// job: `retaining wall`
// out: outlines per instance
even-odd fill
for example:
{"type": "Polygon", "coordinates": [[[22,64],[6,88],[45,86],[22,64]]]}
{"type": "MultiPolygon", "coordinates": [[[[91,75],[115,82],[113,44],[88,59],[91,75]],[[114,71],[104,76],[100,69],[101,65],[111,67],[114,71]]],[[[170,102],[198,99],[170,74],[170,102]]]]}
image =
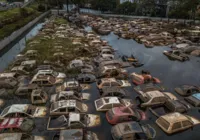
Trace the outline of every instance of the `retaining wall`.
{"type": "Polygon", "coordinates": [[[15,31],[9,36],[0,41],[0,51],[5,47],[8,45],[20,36],[34,25],[40,20],[42,19],[50,13],[50,11],[48,11],[44,13],[27,24],[21,28],[15,31]]]}

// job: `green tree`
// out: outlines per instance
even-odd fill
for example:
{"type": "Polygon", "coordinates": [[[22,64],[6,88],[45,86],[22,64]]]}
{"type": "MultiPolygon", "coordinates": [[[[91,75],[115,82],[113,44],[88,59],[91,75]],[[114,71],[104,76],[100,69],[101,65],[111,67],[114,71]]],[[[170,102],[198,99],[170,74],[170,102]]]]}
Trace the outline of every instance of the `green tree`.
{"type": "Polygon", "coordinates": [[[91,0],[91,4],[93,9],[95,9],[103,11],[114,11],[116,9],[117,1],[118,0],[91,0]]]}
{"type": "Polygon", "coordinates": [[[117,13],[122,14],[134,14],[136,9],[137,5],[136,3],[126,2],[123,3],[117,6],[116,11],[117,13]]]}

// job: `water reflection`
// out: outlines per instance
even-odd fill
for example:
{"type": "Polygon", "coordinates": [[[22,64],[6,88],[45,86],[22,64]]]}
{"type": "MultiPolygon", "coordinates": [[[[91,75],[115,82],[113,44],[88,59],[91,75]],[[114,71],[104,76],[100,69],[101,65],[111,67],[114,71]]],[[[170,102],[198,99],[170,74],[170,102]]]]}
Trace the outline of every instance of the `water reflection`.
{"type": "Polygon", "coordinates": [[[25,44],[27,40],[33,37],[38,34],[39,30],[41,29],[44,24],[45,23],[40,23],[38,24],[27,33],[22,39],[17,42],[12,46],[8,46],[8,48],[10,48],[7,52],[2,55],[0,59],[0,65],[1,63],[0,71],[2,71],[14,60],[15,56],[21,52],[25,47],[25,44]]]}

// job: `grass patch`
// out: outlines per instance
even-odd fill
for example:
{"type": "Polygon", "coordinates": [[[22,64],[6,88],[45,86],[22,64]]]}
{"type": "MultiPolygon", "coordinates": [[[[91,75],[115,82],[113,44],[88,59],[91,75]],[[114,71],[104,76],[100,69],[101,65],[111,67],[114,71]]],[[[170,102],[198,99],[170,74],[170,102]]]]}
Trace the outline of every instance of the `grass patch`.
{"type": "Polygon", "coordinates": [[[59,25],[62,24],[67,24],[68,23],[66,19],[61,18],[57,17],[55,20],[55,24],[59,25]]]}

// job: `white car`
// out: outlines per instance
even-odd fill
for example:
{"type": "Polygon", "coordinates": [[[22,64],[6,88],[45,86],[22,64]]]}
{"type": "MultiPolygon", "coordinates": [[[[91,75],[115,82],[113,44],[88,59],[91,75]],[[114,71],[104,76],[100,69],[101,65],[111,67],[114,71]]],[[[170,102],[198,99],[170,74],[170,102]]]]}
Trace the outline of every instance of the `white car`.
{"type": "Polygon", "coordinates": [[[133,105],[132,100],[130,99],[121,99],[117,97],[105,97],[95,100],[95,106],[97,111],[107,111],[115,107],[123,107],[123,106],[127,107],[133,105]]]}
{"type": "Polygon", "coordinates": [[[14,104],[12,105],[7,107],[1,112],[0,117],[0,118],[15,117],[29,117],[33,118],[38,117],[42,117],[46,116],[47,110],[47,108],[45,107],[34,106],[29,104],[14,104]]]}
{"type": "Polygon", "coordinates": [[[66,74],[54,71],[55,70],[39,70],[36,75],[41,75],[52,76],[59,79],[63,79],[66,78],[66,74]]]}

